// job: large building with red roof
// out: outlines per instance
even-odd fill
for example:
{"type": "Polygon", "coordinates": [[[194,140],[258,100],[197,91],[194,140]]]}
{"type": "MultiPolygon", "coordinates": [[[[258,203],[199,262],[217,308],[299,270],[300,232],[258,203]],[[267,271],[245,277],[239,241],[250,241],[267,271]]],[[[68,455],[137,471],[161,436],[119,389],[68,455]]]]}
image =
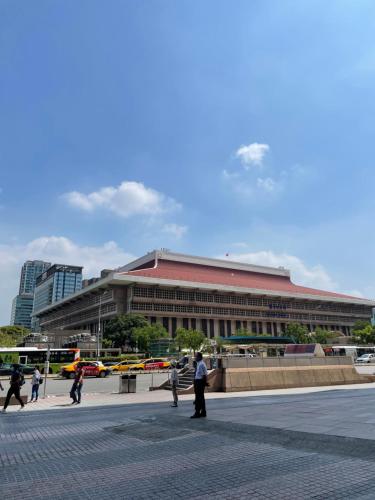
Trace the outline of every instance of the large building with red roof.
{"type": "Polygon", "coordinates": [[[210,338],[220,335],[224,337],[232,335],[242,327],[255,334],[282,335],[289,323],[304,323],[313,332],[317,326],[349,335],[356,320],[370,320],[375,301],[332,292],[324,291],[293,284],[289,270],[187,255],[162,250],[152,252],[110,273],[74,294],[37,312],[41,331],[60,329],[74,329],[97,332],[100,320],[102,332],[107,321],[120,314],[135,313],[144,315],[151,323],[161,322],[173,338],[178,327],[200,329],[210,338]]]}

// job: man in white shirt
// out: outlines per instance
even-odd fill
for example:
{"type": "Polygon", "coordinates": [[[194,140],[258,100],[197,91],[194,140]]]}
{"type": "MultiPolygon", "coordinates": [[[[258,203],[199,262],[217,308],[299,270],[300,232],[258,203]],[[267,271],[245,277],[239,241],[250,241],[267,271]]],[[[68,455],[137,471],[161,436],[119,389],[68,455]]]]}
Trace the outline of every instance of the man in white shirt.
{"type": "Polygon", "coordinates": [[[172,359],[171,364],[172,367],[170,381],[171,381],[172,391],[174,403],[173,403],[172,407],[177,407],[178,405],[178,392],[177,394],[178,388],[178,372],[176,366],[176,361],[172,359]]]}
{"type": "Polygon", "coordinates": [[[207,384],[207,368],[203,360],[202,353],[198,352],[196,354],[196,359],[197,365],[195,373],[194,384],[194,389],[196,398],[195,401],[195,414],[190,417],[192,418],[197,418],[206,417],[206,411],[204,393],[205,388],[207,384]]]}

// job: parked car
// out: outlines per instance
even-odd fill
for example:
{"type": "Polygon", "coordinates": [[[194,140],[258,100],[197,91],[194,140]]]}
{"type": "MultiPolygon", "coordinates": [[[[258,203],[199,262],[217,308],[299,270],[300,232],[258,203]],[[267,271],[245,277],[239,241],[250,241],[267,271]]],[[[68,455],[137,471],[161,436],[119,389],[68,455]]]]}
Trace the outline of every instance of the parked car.
{"type": "Polygon", "coordinates": [[[166,369],[170,367],[170,362],[164,359],[160,358],[150,358],[152,359],[147,359],[135,364],[132,366],[132,370],[145,370],[162,369],[166,369]]]}
{"type": "MultiPolygon", "coordinates": [[[[13,364],[11,363],[1,363],[0,366],[0,376],[7,376],[12,374],[13,370],[13,364]]],[[[29,375],[34,373],[34,368],[35,367],[26,365],[20,364],[19,365],[20,369],[24,375],[29,375]]]]}
{"type": "Polygon", "coordinates": [[[135,360],[125,360],[127,361],[122,361],[118,363],[114,364],[112,363],[110,367],[113,373],[114,372],[124,372],[130,370],[132,370],[134,366],[139,364],[139,361],[135,360]]]}
{"type": "Polygon", "coordinates": [[[98,377],[103,378],[107,376],[111,373],[111,369],[109,367],[105,367],[100,361],[78,361],[62,367],[60,372],[61,376],[69,379],[73,379],[76,371],[78,367],[82,367],[84,377],[98,377]]]}
{"type": "Polygon", "coordinates": [[[369,353],[371,354],[364,354],[359,357],[356,359],[356,363],[374,363],[375,361],[375,354],[369,353]]]}

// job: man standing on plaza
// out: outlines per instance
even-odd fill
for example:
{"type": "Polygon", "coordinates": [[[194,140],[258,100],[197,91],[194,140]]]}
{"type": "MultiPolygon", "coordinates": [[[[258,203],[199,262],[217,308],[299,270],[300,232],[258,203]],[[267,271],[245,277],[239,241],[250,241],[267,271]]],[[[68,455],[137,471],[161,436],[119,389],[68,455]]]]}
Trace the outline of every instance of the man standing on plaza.
{"type": "Polygon", "coordinates": [[[171,407],[177,407],[178,405],[178,392],[177,394],[178,388],[177,389],[178,383],[178,372],[176,366],[176,362],[174,359],[171,363],[172,368],[171,372],[171,376],[170,380],[171,380],[172,391],[174,403],[171,407]]]}
{"type": "Polygon", "coordinates": [[[73,384],[70,392],[70,396],[73,400],[72,404],[80,404],[81,402],[81,394],[83,382],[83,370],[81,366],[79,366],[76,370],[76,371],[73,384]]]}
{"type": "Polygon", "coordinates": [[[18,364],[14,364],[13,369],[10,380],[10,385],[2,412],[5,413],[9,404],[12,394],[18,400],[21,406],[21,410],[25,406],[21,398],[20,393],[20,389],[24,382],[24,378],[21,372],[20,368],[18,364]]]}
{"type": "Polygon", "coordinates": [[[194,383],[195,399],[195,414],[190,417],[192,418],[197,418],[206,417],[206,411],[204,393],[205,388],[207,384],[207,368],[203,360],[202,353],[198,352],[196,354],[196,359],[197,365],[195,373],[194,383]]]}

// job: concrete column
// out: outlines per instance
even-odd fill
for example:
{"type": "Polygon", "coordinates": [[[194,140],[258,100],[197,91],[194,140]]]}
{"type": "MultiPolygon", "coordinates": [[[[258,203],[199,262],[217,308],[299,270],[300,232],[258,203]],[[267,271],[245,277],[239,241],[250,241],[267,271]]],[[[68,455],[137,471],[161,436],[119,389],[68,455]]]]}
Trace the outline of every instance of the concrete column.
{"type": "Polygon", "coordinates": [[[219,321],[218,319],[214,319],[214,330],[213,337],[221,335],[220,334],[220,330],[219,321]]]}
{"type": "Polygon", "coordinates": [[[177,319],[176,324],[176,329],[184,327],[183,326],[183,318],[179,317],[175,318],[177,319]]]}

